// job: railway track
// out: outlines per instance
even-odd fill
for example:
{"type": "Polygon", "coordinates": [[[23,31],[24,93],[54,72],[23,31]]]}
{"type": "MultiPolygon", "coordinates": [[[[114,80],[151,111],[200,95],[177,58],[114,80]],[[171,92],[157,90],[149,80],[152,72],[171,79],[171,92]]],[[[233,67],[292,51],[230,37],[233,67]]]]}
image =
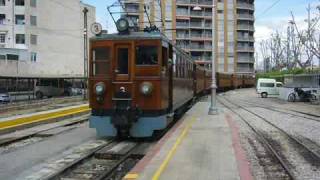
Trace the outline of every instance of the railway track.
{"type": "Polygon", "coordinates": [[[320,164],[320,148],[318,144],[303,141],[291,135],[285,131],[258,114],[240,105],[236,104],[225,98],[223,98],[229,105],[219,99],[220,102],[234,113],[238,115],[243,122],[255,133],[262,144],[271,152],[281,165],[288,176],[289,179],[299,179],[299,174],[299,170],[304,169],[300,167],[305,165],[300,162],[310,163],[310,166],[319,168],[320,164]],[[259,119],[263,122],[269,126],[269,131],[257,126],[253,122],[246,119],[242,114],[230,107],[230,104],[236,108],[241,109],[259,119]],[[294,156],[291,154],[294,153],[294,156]]]}
{"type": "Polygon", "coordinates": [[[144,156],[150,146],[151,148],[151,143],[146,143],[127,141],[119,141],[113,140],[104,146],[97,148],[57,171],[57,172],[46,178],[46,180],[67,179],[93,179],[97,180],[104,179],[114,179],[112,180],[120,179],[144,156]]]}
{"type": "Polygon", "coordinates": [[[281,113],[288,114],[299,117],[306,119],[320,122],[320,116],[315,114],[308,113],[296,110],[281,108],[268,105],[265,105],[258,102],[252,102],[245,100],[241,100],[239,101],[244,102],[246,103],[254,106],[264,108],[273,111],[281,113]],[[299,114],[303,114],[304,115],[299,115],[299,114]],[[293,112],[295,113],[290,113],[293,112]]]}

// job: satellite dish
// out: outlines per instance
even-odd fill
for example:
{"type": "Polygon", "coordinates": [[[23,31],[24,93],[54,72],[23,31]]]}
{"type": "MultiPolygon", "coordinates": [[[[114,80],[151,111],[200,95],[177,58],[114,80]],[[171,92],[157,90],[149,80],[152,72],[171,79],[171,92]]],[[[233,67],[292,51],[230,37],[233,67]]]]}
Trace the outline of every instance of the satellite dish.
{"type": "Polygon", "coordinates": [[[98,35],[102,33],[102,25],[99,23],[93,23],[91,26],[91,32],[96,35],[98,35]]]}

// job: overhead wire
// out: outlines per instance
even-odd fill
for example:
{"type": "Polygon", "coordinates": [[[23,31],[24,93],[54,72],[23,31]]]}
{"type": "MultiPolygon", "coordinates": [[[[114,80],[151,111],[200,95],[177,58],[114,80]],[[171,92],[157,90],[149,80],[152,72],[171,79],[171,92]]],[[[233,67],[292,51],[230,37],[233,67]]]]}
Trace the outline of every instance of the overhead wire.
{"type": "Polygon", "coordinates": [[[261,13],[258,15],[257,16],[255,20],[259,19],[259,18],[270,10],[282,0],[276,0],[275,2],[268,7],[261,13]]]}

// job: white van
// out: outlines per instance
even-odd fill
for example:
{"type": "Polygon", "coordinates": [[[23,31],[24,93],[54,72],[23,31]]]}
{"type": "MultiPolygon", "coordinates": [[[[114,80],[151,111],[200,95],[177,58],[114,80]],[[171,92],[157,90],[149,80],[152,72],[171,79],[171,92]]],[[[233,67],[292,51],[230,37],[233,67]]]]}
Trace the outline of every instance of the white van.
{"type": "Polygon", "coordinates": [[[267,98],[269,94],[270,95],[279,95],[279,87],[282,87],[282,83],[280,82],[276,82],[276,80],[274,79],[268,79],[260,78],[257,83],[256,90],[258,94],[260,94],[262,98],[267,98]]]}

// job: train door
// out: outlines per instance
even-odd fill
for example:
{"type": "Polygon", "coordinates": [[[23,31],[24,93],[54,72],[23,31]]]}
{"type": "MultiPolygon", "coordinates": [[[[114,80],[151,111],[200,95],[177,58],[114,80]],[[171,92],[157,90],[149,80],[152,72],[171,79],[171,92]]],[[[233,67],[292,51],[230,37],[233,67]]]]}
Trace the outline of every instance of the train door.
{"type": "Polygon", "coordinates": [[[128,44],[122,44],[120,45],[116,45],[115,48],[115,57],[114,72],[114,80],[115,82],[124,81],[130,81],[130,77],[131,71],[130,72],[132,62],[131,57],[132,59],[131,49],[130,51],[131,46],[128,44]]]}

